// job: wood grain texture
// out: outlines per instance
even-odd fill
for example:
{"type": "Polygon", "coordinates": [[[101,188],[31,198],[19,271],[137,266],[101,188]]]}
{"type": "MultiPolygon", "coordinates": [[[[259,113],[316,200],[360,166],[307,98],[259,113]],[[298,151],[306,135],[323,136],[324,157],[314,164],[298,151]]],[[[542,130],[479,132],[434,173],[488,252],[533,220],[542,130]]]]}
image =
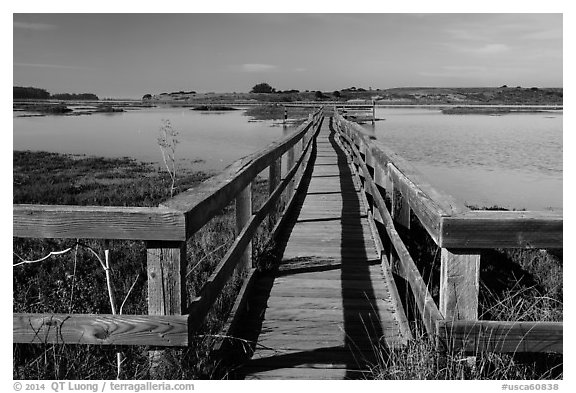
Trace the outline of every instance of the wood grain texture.
{"type": "MultiPolygon", "coordinates": [[[[241,233],[244,228],[248,223],[252,215],[252,195],[251,184],[250,184],[236,196],[236,233],[241,233]]],[[[238,269],[250,269],[252,266],[252,244],[250,241],[246,246],[240,256],[237,265],[238,269]]]]}
{"type": "Polygon", "coordinates": [[[322,155],[316,159],[313,171],[309,178],[305,195],[300,195],[294,209],[294,215],[286,218],[285,233],[280,235],[278,242],[283,252],[282,261],[274,275],[261,276],[254,285],[253,294],[248,301],[249,312],[243,317],[236,334],[240,337],[257,342],[252,351],[252,357],[241,369],[240,378],[290,378],[298,375],[298,379],[315,378],[353,378],[359,368],[367,369],[366,362],[373,354],[372,348],[377,342],[393,347],[406,343],[398,322],[405,319],[399,318],[380,264],[380,258],[373,239],[359,185],[352,175],[350,164],[336,143],[328,121],[324,122],[317,140],[317,154],[321,148],[322,155]],[[331,370],[336,366],[339,373],[320,374],[303,370],[331,370]]]}
{"type": "MultiPolygon", "coordinates": [[[[393,219],[387,209],[385,202],[371,178],[367,176],[366,188],[372,188],[372,193],[376,209],[378,210],[389,240],[393,246],[390,259],[392,270],[408,281],[427,332],[429,336],[435,337],[436,321],[443,318],[427,288],[414,262],[407,249],[395,228],[393,219]]],[[[346,134],[344,138],[351,148],[353,154],[358,157],[359,153],[352,141],[346,134]]],[[[366,174],[370,173],[364,162],[360,160],[360,168],[366,174]]]]}
{"type": "Polygon", "coordinates": [[[56,205],[13,205],[13,236],[17,237],[40,238],[77,238],[140,240],[185,240],[185,219],[182,213],[174,210],[163,208],[130,207],[74,206],[56,205]]]}
{"type": "Polygon", "coordinates": [[[440,243],[441,247],[465,248],[563,248],[563,212],[496,211],[471,211],[461,215],[450,217],[443,217],[441,226],[440,243]]]}
{"type": "Polygon", "coordinates": [[[463,350],[474,354],[485,351],[494,352],[522,353],[527,352],[548,352],[563,353],[563,322],[514,322],[492,321],[438,321],[438,348],[442,350],[463,350]]]}
{"type": "MultiPolygon", "coordinates": [[[[190,330],[193,331],[200,327],[213,304],[241,261],[241,257],[250,243],[259,226],[269,214],[271,210],[277,203],[283,192],[294,178],[300,165],[304,162],[306,155],[302,154],[289,172],[255,214],[251,215],[249,220],[245,224],[232,245],[205,283],[200,292],[191,302],[189,312],[193,317],[190,323],[190,330]]],[[[312,140],[311,139],[306,148],[310,148],[312,140]]]]}
{"type": "Polygon", "coordinates": [[[149,315],[180,315],[185,313],[186,307],[186,287],[185,283],[186,265],[186,242],[146,242],[148,299],[148,311],[149,315]]]}
{"type": "MultiPolygon", "coordinates": [[[[276,188],[280,183],[281,179],[281,175],[282,169],[281,170],[282,159],[278,158],[270,165],[269,170],[269,195],[273,193],[276,188]]],[[[274,226],[278,220],[279,213],[278,210],[278,206],[274,205],[271,209],[269,217],[270,227],[274,227],[274,226]]]]}
{"type": "Polygon", "coordinates": [[[440,311],[446,320],[466,320],[473,321],[478,319],[478,302],[480,267],[480,254],[473,250],[449,249],[441,248],[441,255],[440,280],[440,294],[439,305],[440,311]]]}
{"type": "Polygon", "coordinates": [[[83,344],[110,345],[181,346],[188,346],[188,319],[187,315],[175,316],[157,316],[69,314],[28,314],[14,313],[13,318],[13,343],[20,343],[83,344]]]}

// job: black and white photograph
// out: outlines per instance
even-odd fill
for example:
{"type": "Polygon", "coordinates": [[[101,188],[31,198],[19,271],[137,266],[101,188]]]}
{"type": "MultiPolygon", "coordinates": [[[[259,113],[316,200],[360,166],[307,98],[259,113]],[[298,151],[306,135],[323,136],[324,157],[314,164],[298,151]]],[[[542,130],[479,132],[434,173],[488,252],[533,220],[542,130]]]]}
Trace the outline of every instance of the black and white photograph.
{"type": "Polygon", "coordinates": [[[399,381],[441,380],[464,389],[492,380],[489,391],[523,390],[560,391],[564,386],[563,292],[563,125],[564,13],[519,10],[470,12],[448,9],[396,12],[356,4],[341,12],[336,5],[275,11],[250,6],[204,12],[139,9],[135,2],[127,11],[77,12],[78,8],[12,12],[12,156],[5,166],[12,165],[12,391],[110,391],[207,390],[194,381],[300,380],[349,381],[380,391],[399,381]]]}

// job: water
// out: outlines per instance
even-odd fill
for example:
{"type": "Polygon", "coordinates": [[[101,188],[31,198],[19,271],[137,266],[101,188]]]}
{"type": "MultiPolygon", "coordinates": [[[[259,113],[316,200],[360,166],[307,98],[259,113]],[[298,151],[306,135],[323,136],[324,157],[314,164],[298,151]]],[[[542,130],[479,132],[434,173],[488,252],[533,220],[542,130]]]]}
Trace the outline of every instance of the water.
{"type": "MultiPolygon", "coordinates": [[[[391,108],[377,108],[376,116],[387,120],[363,126],[392,149],[410,161],[438,188],[469,204],[481,207],[497,205],[508,208],[535,210],[562,209],[562,113],[510,114],[500,116],[478,115],[444,115],[437,109],[391,108]]],[[[180,165],[188,165],[198,170],[219,171],[239,158],[261,149],[294,129],[274,125],[272,121],[252,122],[240,111],[207,114],[184,108],[159,107],[121,113],[74,116],[13,117],[14,150],[36,150],[115,157],[127,156],[150,162],[161,162],[161,155],[157,142],[158,132],[162,119],[168,119],[179,132],[177,150],[180,165]]]]}
{"type": "Polygon", "coordinates": [[[245,116],[241,110],[215,113],[205,113],[183,108],[158,107],[119,113],[96,113],[91,115],[71,116],[17,117],[23,112],[14,112],[13,124],[14,150],[42,150],[61,153],[82,154],[110,157],[131,157],[147,162],[161,163],[162,157],[157,141],[162,120],[166,118],[179,133],[176,153],[179,164],[211,172],[219,171],[238,159],[259,150],[293,130],[275,124],[271,121],[249,122],[249,117],[245,116]]]}
{"type": "Polygon", "coordinates": [[[405,108],[377,108],[375,116],[386,120],[364,125],[368,132],[374,134],[377,139],[408,160],[428,178],[432,184],[467,204],[483,207],[496,205],[511,209],[544,210],[561,210],[563,173],[562,158],[563,147],[562,132],[562,112],[509,114],[499,116],[481,115],[443,115],[439,109],[405,108]]]}

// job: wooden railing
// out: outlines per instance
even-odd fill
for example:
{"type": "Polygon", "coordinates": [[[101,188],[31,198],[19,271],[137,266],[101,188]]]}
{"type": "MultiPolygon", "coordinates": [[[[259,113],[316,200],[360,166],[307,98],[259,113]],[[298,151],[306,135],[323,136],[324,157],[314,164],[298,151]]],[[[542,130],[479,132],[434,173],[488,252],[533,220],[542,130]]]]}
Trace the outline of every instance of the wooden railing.
{"type": "Polygon", "coordinates": [[[335,107],[334,126],[355,165],[356,171],[361,180],[369,207],[369,216],[374,226],[384,228],[385,236],[378,238],[383,259],[387,259],[391,270],[409,283],[416,305],[428,335],[436,339],[439,346],[474,352],[485,350],[505,352],[562,352],[562,322],[518,322],[478,321],[478,302],[481,249],[492,248],[562,248],[563,221],[561,213],[551,212],[504,211],[472,211],[450,196],[436,189],[411,165],[379,141],[370,138],[364,134],[360,126],[344,119],[335,107]],[[426,231],[441,250],[439,306],[435,303],[408,250],[397,231],[400,226],[410,231],[410,214],[415,216],[426,231]],[[387,256],[382,242],[392,245],[387,256]],[[392,205],[389,210],[385,202],[388,197],[392,205]]]}
{"type": "Polygon", "coordinates": [[[13,314],[13,343],[95,344],[108,345],[187,346],[191,335],[200,327],[224,286],[231,278],[236,269],[243,268],[248,271],[245,280],[249,281],[253,275],[251,241],[261,223],[269,216],[275,225],[272,234],[276,233],[282,221],[278,210],[279,200],[286,189],[287,209],[294,199],[294,192],[308,164],[312,145],[322,119],[322,111],[319,110],[294,132],[261,151],[237,161],[220,174],[207,180],[197,187],[179,194],[155,208],[127,207],[13,205],[13,236],[32,238],[71,238],[141,240],[145,241],[147,252],[148,300],[148,315],[113,315],[61,314],[45,313],[41,314],[17,313],[13,314]],[[237,236],[233,244],[195,298],[189,300],[186,287],[187,240],[230,203],[235,200],[237,236]],[[256,213],[252,212],[251,184],[262,171],[269,167],[269,196],[256,213]],[[281,172],[283,155],[287,164],[286,173],[282,179],[281,172]]]}

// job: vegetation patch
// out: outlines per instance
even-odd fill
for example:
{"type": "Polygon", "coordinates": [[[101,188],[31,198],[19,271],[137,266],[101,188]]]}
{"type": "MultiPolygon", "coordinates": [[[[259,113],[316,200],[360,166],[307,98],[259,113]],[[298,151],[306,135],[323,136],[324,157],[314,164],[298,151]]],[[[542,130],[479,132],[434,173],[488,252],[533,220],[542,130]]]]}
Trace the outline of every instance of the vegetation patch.
{"type": "Polygon", "coordinates": [[[65,105],[59,104],[14,104],[14,110],[18,111],[35,112],[46,114],[66,114],[72,112],[73,110],[69,108],[65,105]]]}
{"type": "MultiPolygon", "coordinates": [[[[479,319],[501,321],[540,321],[557,322],[563,320],[563,256],[561,250],[525,249],[487,249],[481,251],[479,306],[479,319]]],[[[443,353],[438,351],[434,342],[427,337],[407,282],[399,277],[394,277],[400,294],[404,294],[403,305],[412,326],[414,338],[405,348],[393,350],[381,347],[374,349],[380,359],[374,368],[373,377],[379,379],[563,379],[563,356],[559,354],[521,354],[477,353],[472,361],[467,361],[464,353],[443,353]]],[[[410,231],[399,227],[398,231],[415,263],[435,302],[439,304],[441,251],[419,222],[415,215],[411,214],[410,231]]],[[[505,210],[496,205],[482,210],[505,210]]]]}
{"type": "Polygon", "coordinates": [[[234,111],[239,109],[233,107],[221,105],[198,105],[200,106],[196,106],[191,110],[200,111],[234,111]]]}
{"type": "MultiPolygon", "coordinates": [[[[13,282],[13,312],[111,314],[107,288],[106,276],[95,254],[104,259],[104,246],[109,249],[113,289],[123,314],[147,314],[147,286],[146,247],[143,241],[128,241],[114,240],[105,245],[104,241],[89,239],[39,239],[13,238],[13,264],[40,259],[53,251],[71,250],[67,253],[51,257],[40,263],[26,263],[14,267],[13,282]]],[[[97,205],[132,206],[156,206],[169,197],[172,190],[172,180],[168,173],[151,164],[138,162],[129,158],[104,158],[26,151],[14,153],[14,203],[97,205]]],[[[21,379],[117,379],[116,352],[123,352],[121,379],[151,379],[147,346],[107,347],[91,345],[13,344],[13,378],[21,379]]],[[[193,336],[188,347],[181,349],[165,349],[163,366],[155,376],[162,379],[213,379],[219,376],[219,361],[211,356],[211,350],[224,324],[241,285],[242,272],[238,272],[222,292],[197,335],[193,336]]],[[[187,241],[186,283],[189,299],[195,297],[227,251],[235,238],[235,205],[233,201],[187,241]]],[[[205,173],[179,169],[175,184],[175,193],[194,186],[209,176],[205,173]]],[[[268,196],[268,181],[258,180],[253,183],[253,203],[256,210],[268,196]]],[[[254,240],[254,260],[258,262],[258,256],[264,249],[269,231],[267,219],[254,240]]]]}
{"type": "Polygon", "coordinates": [[[308,115],[313,112],[317,108],[307,107],[286,107],[280,104],[272,104],[270,105],[259,105],[248,108],[244,114],[251,117],[254,120],[283,120],[286,110],[288,118],[292,119],[297,118],[304,120],[307,119],[308,115]]]}

